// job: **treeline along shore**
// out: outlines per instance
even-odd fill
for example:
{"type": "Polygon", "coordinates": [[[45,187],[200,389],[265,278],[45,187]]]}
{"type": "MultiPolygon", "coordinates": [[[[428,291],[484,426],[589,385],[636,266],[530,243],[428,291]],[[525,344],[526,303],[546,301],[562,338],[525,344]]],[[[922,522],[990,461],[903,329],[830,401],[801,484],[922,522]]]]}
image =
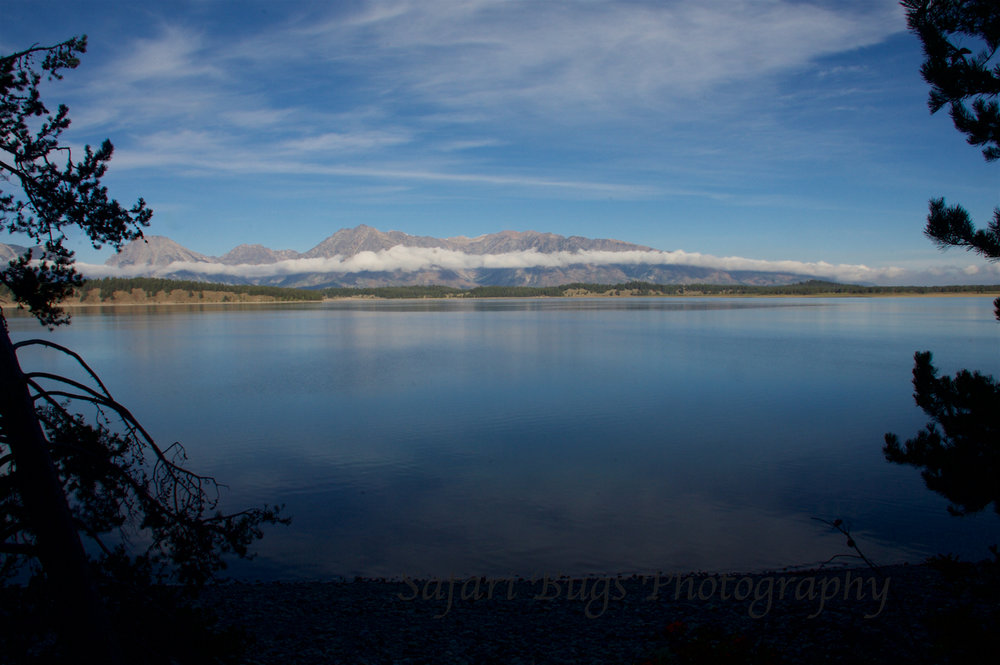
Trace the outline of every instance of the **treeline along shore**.
{"type": "Polygon", "coordinates": [[[526,286],[483,286],[467,289],[439,286],[414,286],[355,288],[326,288],[321,291],[327,298],[367,297],[372,298],[429,298],[566,297],[701,296],[880,296],[903,295],[1000,295],[1000,285],[918,286],[864,286],[816,280],[811,280],[795,284],[772,286],[700,284],[657,284],[635,281],[616,284],[573,283],[557,286],[536,287],[526,286]]]}
{"type": "MultiPolygon", "coordinates": [[[[140,277],[136,278],[107,278],[87,281],[61,304],[66,306],[83,305],[136,304],[186,304],[321,301],[325,297],[320,291],[266,286],[228,284],[140,277]]],[[[4,287],[0,286],[0,302],[12,302],[11,293],[4,287]]]]}
{"type": "MultiPolygon", "coordinates": [[[[912,286],[868,286],[813,280],[787,285],[768,286],[701,284],[655,284],[637,281],[615,284],[574,283],[557,286],[482,286],[469,289],[432,285],[373,287],[332,287],[308,289],[253,285],[242,285],[138,277],[88,280],[62,304],[70,306],[125,304],[176,304],[305,302],[332,299],[405,299],[438,298],[463,299],[474,298],[697,296],[816,296],[984,295],[1000,295],[1000,285],[912,286]]],[[[12,303],[11,293],[0,285],[0,303],[12,303]]]]}

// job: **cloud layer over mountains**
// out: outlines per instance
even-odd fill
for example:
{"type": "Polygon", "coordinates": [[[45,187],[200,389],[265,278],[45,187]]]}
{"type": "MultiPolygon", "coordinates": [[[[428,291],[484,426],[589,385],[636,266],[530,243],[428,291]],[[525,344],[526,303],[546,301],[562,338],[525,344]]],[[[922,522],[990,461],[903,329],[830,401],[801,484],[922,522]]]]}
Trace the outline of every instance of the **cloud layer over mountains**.
{"type": "Polygon", "coordinates": [[[88,274],[180,276],[300,285],[357,284],[359,274],[383,284],[425,283],[430,279],[468,285],[479,283],[534,284],[558,283],[565,280],[584,281],[635,278],[668,282],[720,281],[724,283],[788,283],[804,276],[846,281],[872,281],[898,276],[899,269],[872,269],[865,266],[791,261],[766,261],[736,257],[720,257],[682,251],[664,251],[615,240],[566,237],[546,233],[509,231],[472,238],[461,237],[444,239],[414,236],[398,232],[384,232],[362,225],[352,229],[342,229],[305,253],[271,249],[257,245],[241,245],[220,258],[199,255],[163,237],[148,238],[146,243],[134,243],[99,268],[87,266],[88,274]]]}
{"type": "Polygon", "coordinates": [[[661,283],[782,284],[813,278],[844,282],[884,284],[919,283],[985,283],[1000,280],[992,265],[976,271],[943,268],[934,274],[920,275],[900,268],[798,261],[768,261],[735,256],[723,257],[680,250],[664,251],[616,240],[566,237],[548,233],[506,231],[474,238],[458,237],[443,239],[382,231],[363,225],[350,229],[342,229],[308,251],[275,250],[259,245],[240,245],[221,257],[204,256],[160,235],[131,243],[103,265],[80,264],[81,271],[88,277],[120,276],[125,277],[146,276],[304,287],[337,286],[382,286],[412,284],[437,284],[464,287],[486,284],[543,286],[577,282],[615,283],[634,279],[661,283]]]}
{"type": "Polygon", "coordinates": [[[284,259],[271,263],[223,263],[216,260],[180,260],[158,265],[138,264],[119,266],[86,266],[85,273],[96,276],[164,276],[186,272],[228,276],[248,280],[315,273],[329,274],[370,272],[377,273],[414,272],[432,270],[465,271],[487,269],[568,268],[575,266],[681,266],[733,272],[747,271],[785,273],[821,277],[841,281],[876,281],[901,275],[903,271],[898,268],[876,269],[861,265],[836,265],[823,262],[768,261],[735,257],[722,257],[682,251],[632,250],[620,251],[592,250],[541,252],[534,248],[496,254],[472,254],[445,248],[398,246],[374,251],[362,251],[350,256],[341,256],[284,259]]]}

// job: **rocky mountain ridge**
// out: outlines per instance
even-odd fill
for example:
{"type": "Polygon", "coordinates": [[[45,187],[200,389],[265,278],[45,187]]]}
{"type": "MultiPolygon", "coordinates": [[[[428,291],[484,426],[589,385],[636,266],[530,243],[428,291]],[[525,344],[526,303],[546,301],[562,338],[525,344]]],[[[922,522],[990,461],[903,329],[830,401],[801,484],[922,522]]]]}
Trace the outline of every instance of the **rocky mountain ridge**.
{"type": "Polygon", "coordinates": [[[397,231],[384,232],[364,224],[353,228],[339,230],[306,252],[287,249],[275,250],[259,245],[241,244],[218,258],[195,252],[164,236],[150,236],[130,243],[104,263],[113,273],[229,283],[314,288],[329,286],[356,286],[360,287],[429,284],[469,288],[481,285],[549,286],[576,282],[618,283],[636,280],[667,284],[701,283],[767,285],[785,284],[805,280],[812,276],[785,272],[727,270],[669,263],[662,258],[663,253],[650,247],[612,239],[595,239],[530,231],[506,231],[474,237],[437,238],[411,235],[397,231]],[[635,253],[652,252],[649,263],[635,253]],[[617,252],[625,253],[621,262],[614,260],[617,252]]]}
{"type": "Polygon", "coordinates": [[[219,263],[229,265],[258,265],[299,258],[314,258],[351,257],[365,251],[378,252],[398,246],[448,249],[475,255],[498,254],[532,250],[544,253],[589,251],[656,251],[650,247],[609,239],[591,239],[579,236],[566,237],[551,233],[506,231],[470,238],[461,236],[443,239],[426,236],[415,236],[397,231],[383,232],[364,224],[353,228],[339,230],[306,252],[301,253],[289,249],[273,250],[258,244],[242,244],[220,257],[212,257],[189,250],[168,238],[154,235],[129,243],[120,252],[107,260],[106,265],[118,267],[143,265],[165,266],[175,262],[190,262],[219,263]]]}

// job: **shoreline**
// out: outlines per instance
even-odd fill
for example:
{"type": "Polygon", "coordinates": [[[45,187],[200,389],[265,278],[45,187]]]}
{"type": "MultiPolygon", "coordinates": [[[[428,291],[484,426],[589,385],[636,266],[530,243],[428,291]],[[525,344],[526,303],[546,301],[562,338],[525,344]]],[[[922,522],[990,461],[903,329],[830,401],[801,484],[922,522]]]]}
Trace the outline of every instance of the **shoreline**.
{"type": "Polygon", "coordinates": [[[879,568],[827,568],[771,573],[705,573],[533,579],[517,578],[463,578],[452,583],[434,578],[407,581],[360,578],[350,581],[278,582],[227,582],[206,587],[200,602],[219,616],[221,626],[242,629],[251,639],[244,663],[256,665],[284,664],[293,653],[297,663],[349,662],[354,663],[620,663],[625,664],[680,662],[662,654],[720,645],[774,656],[773,663],[842,663],[929,662],[938,615],[991,602],[958,594],[941,571],[926,564],[901,564],[879,568]]]}
{"type": "MultiPolygon", "coordinates": [[[[981,292],[892,293],[821,293],[799,294],[736,294],[700,293],[633,295],[629,294],[601,294],[595,293],[554,296],[540,295],[536,296],[448,297],[419,297],[389,298],[377,296],[359,296],[329,297],[318,300],[205,300],[196,302],[172,300],[136,302],[65,302],[58,305],[65,309],[91,309],[101,307],[203,306],[243,306],[247,305],[262,306],[316,304],[335,302],[380,301],[481,301],[516,300],[575,300],[598,299],[683,299],[700,298],[723,299],[774,299],[805,298],[809,299],[830,298],[840,299],[847,298],[993,298],[1000,297],[1000,290],[981,292]]],[[[0,308],[8,309],[8,313],[18,312],[17,303],[0,299],[0,308]]]]}

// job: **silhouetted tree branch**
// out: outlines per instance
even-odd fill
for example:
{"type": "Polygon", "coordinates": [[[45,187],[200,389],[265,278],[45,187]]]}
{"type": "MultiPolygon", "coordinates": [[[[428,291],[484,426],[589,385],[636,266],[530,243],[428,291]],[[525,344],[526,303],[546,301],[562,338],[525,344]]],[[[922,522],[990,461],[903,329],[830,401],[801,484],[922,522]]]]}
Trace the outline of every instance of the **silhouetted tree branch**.
{"type": "MultiPolygon", "coordinates": [[[[55,634],[63,638],[40,656],[44,661],[95,663],[209,661],[217,654],[205,639],[206,631],[178,601],[176,592],[154,585],[159,582],[179,582],[187,590],[196,589],[224,566],[225,555],[246,556],[264,524],[284,521],[273,507],[224,514],[218,510],[218,482],[185,469],[185,450],[177,443],[162,450],[77,353],[38,339],[13,344],[0,311],[0,581],[27,574],[31,585],[45,588],[44,607],[24,606],[0,619],[0,653],[14,660],[13,644],[46,644],[51,616],[56,617],[55,634]],[[84,370],[84,382],[45,372],[23,372],[16,351],[29,345],[67,354],[84,370]],[[93,419],[74,414],[73,405],[86,405],[93,419]],[[95,546],[89,558],[83,540],[95,546]]],[[[64,246],[66,228],[83,231],[96,249],[107,243],[118,249],[126,242],[140,237],[152,214],[141,198],[128,210],[111,198],[101,182],[114,149],[108,140],[95,150],[85,146],[81,162],[59,140],[70,123],[65,105],[50,114],[38,91],[43,75],[54,81],[79,64],[78,55],[86,51],[85,36],[51,46],[35,46],[0,58],[0,220],[4,232],[27,235],[40,249],[28,249],[0,272],[0,281],[41,324],[51,327],[70,321],[57,304],[82,281],[73,264],[73,252],[64,246]]]]}
{"type": "Polygon", "coordinates": [[[982,147],[983,155],[989,162],[1000,158],[1000,110],[996,98],[1000,93],[1000,66],[996,61],[1000,39],[1000,8],[994,0],[904,0],[902,4],[906,11],[909,28],[921,39],[925,57],[920,72],[931,88],[927,105],[933,114],[947,105],[956,129],[966,135],[969,144],[982,147]],[[976,47],[978,51],[974,53],[968,46],[976,47]]]}
{"type": "Polygon", "coordinates": [[[1000,515],[1000,384],[991,377],[966,370],[959,371],[953,379],[947,376],[938,378],[930,352],[917,352],[913,373],[914,397],[918,406],[931,418],[931,422],[914,437],[901,444],[896,434],[886,434],[883,451],[888,461],[918,467],[928,488],[944,496],[952,504],[947,508],[952,514],[963,515],[979,511],[992,503],[995,511],[1000,515]]]}
{"type": "MultiPolygon", "coordinates": [[[[901,444],[896,434],[886,433],[883,451],[887,461],[919,467],[926,486],[951,501],[949,511],[958,516],[978,511],[992,503],[1000,515],[1000,386],[992,377],[964,369],[953,377],[938,377],[930,352],[917,352],[914,357],[913,380],[915,402],[932,420],[917,436],[901,444]]],[[[932,114],[948,105],[955,126],[971,145],[980,146],[987,162],[1000,159],[1000,107],[995,100],[1000,93],[1000,63],[996,62],[1000,45],[1000,4],[994,0],[903,0],[909,28],[922,40],[925,59],[920,72],[931,87],[928,104],[932,114]]],[[[976,230],[967,211],[960,206],[947,206],[943,198],[931,199],[925,234],[941,248],[964,247],[992,261],[1000,260],[1000,207],[986,229],[976,230]]],[[[994,301],[994,315],[1000,320],[1000,298],[994,301]]]]}
{"type": "Polygon", "coordinates": [[[106,139],[97,150],[85,145],[83,161],[74,162],[69,149],[59,145],[60,135],[70,124],[67,107],[62,105],[52,114],[42,101],[38,87],[44,72],[49,79],[61,79],[63,70],[78,67],[80,54],[86,51],[86,36],[47,47],[37,46],[0,58],[0,176],[17,187],[13,193],[0,191],[0,222],[8,233],[25,234],[43,248],[39,256],[30,248],[0,272],[0,281],[10,288],[20,306],[26,306],[43,323],[50,326],[68,321],[56,304],[82,282],[73,265],[73,252],[64,247],[66,226],[83,230],[95,248],[110,244],[118,250],[125,242],[142,237],[142,228],[148,226],[152,213],[141,198],[128,210],[110,197],[101,182],[113,152],[113,145],[106,139]],[[42,53],[44,57],[38,72],[34,59],[42,53]]]}
{"type": "MultiPolygon", "coordinates": [[[[993,0],[905,0],[901,3],[906,10],[908,26],[921,40],[925,57],[920,73],[931,87],[927,105],[933,114],[947,106],[955,127],[965,135],[969,144],[980,147],[986,161],[1000,160],[1000,104],[996,101],[1000,91],[1000,4],[993,0]]],[[[925,234],[940,248],[959,247],[976,252],[992,262],[1000,259],[1000,208],[994,209],[994,218],[985,229],[977,230],[966,210],[959,205],[947,206],[943,198],[931,199],[925,234]]],[[[995,315],[1000,319],[1000,298],[995,301],[995,315]]]]}

